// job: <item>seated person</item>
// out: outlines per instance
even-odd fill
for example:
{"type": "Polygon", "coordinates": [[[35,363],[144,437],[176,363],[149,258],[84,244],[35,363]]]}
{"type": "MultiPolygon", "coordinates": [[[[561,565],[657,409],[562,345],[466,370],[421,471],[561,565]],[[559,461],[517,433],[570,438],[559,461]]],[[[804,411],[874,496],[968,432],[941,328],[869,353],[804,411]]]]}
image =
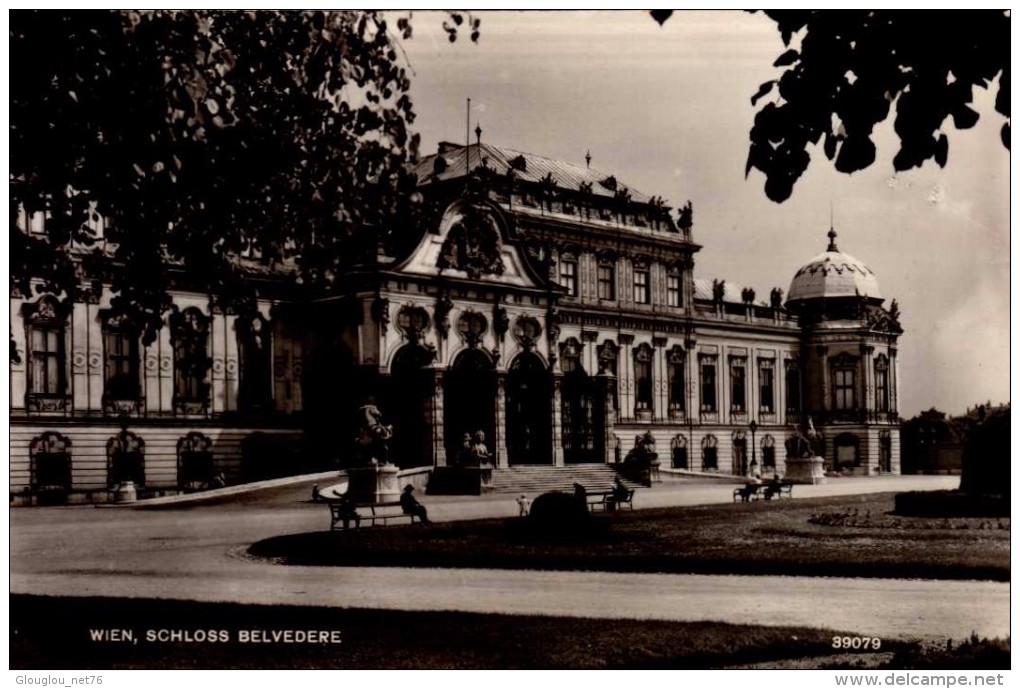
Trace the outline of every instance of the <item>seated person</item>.
{"type": "Polygon", "coordinates": [[[778,474],[774,474],[767,485],[765,496],[767,500],[771,499],[773,496],[777,496],[781,494],[782,481],[779,479],[778,474]]]}
{"type": "Polygon", "coordinates": [[[630,495],[630,491],[623,483],[620,477],[618,475],[614,481],[610,503],[611,509],[615,509],[620,503],[627,502],[630,495]]]}
{"type": "Polygon", "coordinates": [[[576,482],[573,483],[574,493],[575,498],[584,503],[588,502],[587,501],[587,492],[584,486],[576,482]]]}
{"type": "Polygon", "coordinates": [[[422,524],[431,524],[430,520],[428,519],[426,507],[416,500],[412,494],[414,490],[413,485],[406,485],[400,497],[399,502],[403,513],[411,515],[418,518],[422,524]]]}
{"type": "Polygon", "coordinates": [[[345,530],[349,528],[349,523],[354,520],[356,528],[360,528],[361,516],[357,511],[355,503],[348,493],[344,493],[339,498],[337,502],[338,508],[338,516],[343,522],[343,527],[345,530]]]}

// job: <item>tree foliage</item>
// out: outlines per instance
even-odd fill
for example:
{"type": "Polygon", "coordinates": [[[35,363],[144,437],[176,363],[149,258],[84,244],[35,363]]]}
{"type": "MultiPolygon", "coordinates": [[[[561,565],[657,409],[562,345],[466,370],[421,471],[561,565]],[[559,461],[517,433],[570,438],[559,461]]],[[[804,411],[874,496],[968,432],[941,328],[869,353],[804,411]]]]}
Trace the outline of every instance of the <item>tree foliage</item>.
{"type": "MultiPolygon", "coordinates": [[[[869,167],[876,158],[873,130],[895,108],[894,128],[901,145],[892,162],[898,171],[920,166],[929,159],[945,167],[949,151],[948,124],[963,130],[974,126],[980,115],[971,108],[974,87],[989,88],[998,77],[995,110],[1007,119],[1001,129],[1002,144],[1009,149],[1010,85],[1010,18],[1006,11],[927,12],[766,10],[765,14],[775,22],[787,49],[773,64],[784,71],[778,78],[763,83],[751,99],[753,105],[763,100],[751,131],[746,173],[756,168],[766,175],[765,192],[775,202],[785,201],[810,162],[809,146],[821,144],[823,153],[840,172],[851,173],[869,167]]],[[[661,9],[652,15],[661,25],[672,13],[661,9]]]]}
{"type": "MultiPolygon", "coordinates": [[[[254,250],[266,265],[291,266],[300,285],[327,285],[346,264],[371,257],[392,237],[388,230],[415,221],[417,196],[406,163],[417,154],[418,137],[409,131],[415,117],[409,95],[410,69],[386,18],[377,12],[196,11],[10,12],[11,287],[25,293],[52,292],[71,299],[85,279],[112,282],[114,307],[129,315],[150,342],[172,306],[167,292],[175,272],[189,275],[195,286],[223,298],[250,299],[254,294],[237,255],[254,250]],[[48,214],[44,235],[25,234],[17,229],[17,209],[48,214]],[[101,242],[90,220],[100,216],[108,222],[101,242]]],[[[450,13],[449,22],[466,23],[477,40],[478,23],[468,15],[450,13]]],[[[411,37],[410,17],[402,16],[394,27],[401,38],[411,37]]]]}

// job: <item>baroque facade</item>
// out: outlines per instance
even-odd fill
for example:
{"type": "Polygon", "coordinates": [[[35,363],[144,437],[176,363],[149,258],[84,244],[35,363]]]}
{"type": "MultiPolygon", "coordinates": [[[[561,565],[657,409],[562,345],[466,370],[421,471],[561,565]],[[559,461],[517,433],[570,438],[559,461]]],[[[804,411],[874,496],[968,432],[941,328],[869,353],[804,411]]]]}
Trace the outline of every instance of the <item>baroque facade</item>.
{"type": "Polygon", "coordinates": [[[252,270],[267,295],[250,313],[234,313],[180,282],[173,311],[155,343],[145,346],[108,311],[110,294],[103,289],[66,305],[50,297],[11,296],[15,357],[11,357],[11,499],[106,499],[118,482],[130,480],[149,493],[207,486],[218,476],[230,481],[348,465],[352,460],[357,408],[373,397],[394,429],[390,458],[403,469],[447,466],[461,462],[466,443],[481,431],[497,471],[512,466],[619,462],[642,440],[654,439],[663,471],[744,475],[784,473],[785,442],[809,421],[823,436],[827,469],[849,474],[899,473],[897,338],[901,332],[895,301],[886,309],[875,276],[863,263],[839,251],[831,229],[828,248],[795,273],[786,299],[778,287],[765,299],[725,281],[694,278],[693,212],[690,203],[675,212],[661,198],[649,197],[596,170],[478,142],[470,146],[446,144],[416,165],[422,193],[441,218],[403,256],[380,256],[374,265],[347,274],[331,296],[299,303],[273,287],[273,271],[252,270]]]}

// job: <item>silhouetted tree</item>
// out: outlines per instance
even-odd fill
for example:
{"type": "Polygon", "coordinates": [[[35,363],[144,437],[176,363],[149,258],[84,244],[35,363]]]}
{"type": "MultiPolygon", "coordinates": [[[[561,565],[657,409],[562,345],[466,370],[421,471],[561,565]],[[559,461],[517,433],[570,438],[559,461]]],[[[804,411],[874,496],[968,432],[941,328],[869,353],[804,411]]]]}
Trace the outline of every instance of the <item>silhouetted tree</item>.
{"type": "MultiPolygon", "coordinates": [[[[391,28],[380,12],[182,11],[12,11],[9,16],[10,104],[11,287],[27,295],[46,291],[71,299],[84,281],[112,283],[114,302],[152,342],[171,303],[167,293],[174,270],[188,275],[194,286],[226,300],[251,298],[251,281],[244,280],[238,255],[255,255],[268,265],[285,265],[301,285],[328,284],[348,263],[371,259],[393,238],[387,230],[416,221],[418,195],[405,163],[417,154],[418,138],[409,131],[415,117],[409,95],[410,76],[397,35],[411,37],[410,16],[401,16],[391,28]],[[29,217],[48,216],[41,234],[25,233],[17,229],[19,208],[29,217]],[[106,219],[103,242],[98,242],[98,218],[106,219]]],[[[478,40],[478,20],[462,13],[447,13],[444,26],[453,41],[462,25],[478,40]]]]}
{"type": "MultiPolygon", "coordinates": [[[[875,125],[886,119],[895,103],[894,127],[901,144],[893,162],[896,171],[918,167],[931,158],[942,167],[947,164],[949,144],[946,128],[950,117],[956,129],[970,129],[980,117],[970,106],[974,87],[989,88],[998,76],[999,85],[994,108],[1007,119],[1001,129],[1002,143],[1009,149],[1010,83],[1010,16],[1006,10],[938,12],[765,10],[765,14],[775,22],[788,49],[773,64],[784,70],[780,77],[763,83],[750,102],[767,99],[756,114],[745,173],[757,168],[766,175],[765,192],[775,202],[785,201],[810,162],[809,145],[821,144],[824,153],[840,172],[851,173],[871,166],[877,154],[871,138],[875,125]]],[[[652,15],[661,25],[673,14],[670,10],[653,10],[652,15]]]]}

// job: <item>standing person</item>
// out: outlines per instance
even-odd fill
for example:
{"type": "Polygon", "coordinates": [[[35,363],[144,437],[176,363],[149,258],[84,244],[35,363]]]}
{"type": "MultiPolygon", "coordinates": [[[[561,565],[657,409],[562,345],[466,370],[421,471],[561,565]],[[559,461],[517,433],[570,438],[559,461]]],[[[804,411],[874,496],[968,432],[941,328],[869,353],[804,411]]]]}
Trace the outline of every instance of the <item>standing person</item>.
{"type": "Polygon", "coordinates": [[[517,501],[516,501],[519,507],[519,516],[524,517],[528,516],[530,509],[530,501],[525,494],[521,494],[517,501]]]}
{"type": "Polygon", "coordinates": [[[424,524],[431,524],[427,514],[427,508],[422,504],[412,495],[414,488],[411,484],[407,484],[404,489],[399,500],[403,513],[418,517],[419,521],[424,524]]]}

